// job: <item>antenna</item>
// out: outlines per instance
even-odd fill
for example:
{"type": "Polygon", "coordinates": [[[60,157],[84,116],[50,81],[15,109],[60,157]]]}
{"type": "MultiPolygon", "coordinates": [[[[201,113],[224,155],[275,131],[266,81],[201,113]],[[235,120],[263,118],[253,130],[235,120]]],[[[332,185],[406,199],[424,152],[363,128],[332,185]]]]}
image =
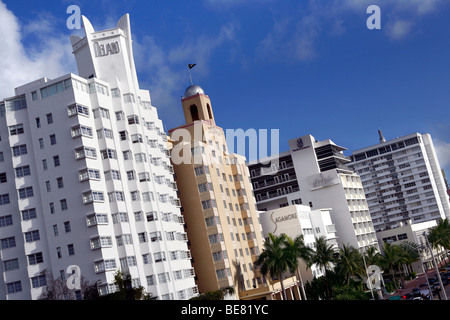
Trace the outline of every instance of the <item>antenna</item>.
{"type": "Polygon", "coordinates": [[[189,73],[191,85],[193,85],[192,77],[191,75],[191,71],[190,71],[194,66],[195,68],[196,64],[188,64],[189,69],[189,73]]]}
{"type": "Polygon", "coordinates": [[[386,139],[385,139],[381,130],[380,128],[378,131],[380,142],[381,143],[386,142],[386,139]]]}

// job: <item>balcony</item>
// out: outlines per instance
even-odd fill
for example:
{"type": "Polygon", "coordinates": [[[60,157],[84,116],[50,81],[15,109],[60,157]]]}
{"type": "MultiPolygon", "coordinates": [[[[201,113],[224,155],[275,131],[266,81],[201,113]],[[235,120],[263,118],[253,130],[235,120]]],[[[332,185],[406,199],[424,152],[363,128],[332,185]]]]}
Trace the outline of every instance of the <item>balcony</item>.
{"type": "Polygon", "coordinates": [[[290,190],[289,191],[277,189],[275,192],[269,192],[262,194],[257,194],[256,197],[257,202],[259,203],[266,200],[272,199],[285,195],[296,192],[300,191],[300,188],[298,187],[293,187],[295,188],[290,188],[290,190]]]}

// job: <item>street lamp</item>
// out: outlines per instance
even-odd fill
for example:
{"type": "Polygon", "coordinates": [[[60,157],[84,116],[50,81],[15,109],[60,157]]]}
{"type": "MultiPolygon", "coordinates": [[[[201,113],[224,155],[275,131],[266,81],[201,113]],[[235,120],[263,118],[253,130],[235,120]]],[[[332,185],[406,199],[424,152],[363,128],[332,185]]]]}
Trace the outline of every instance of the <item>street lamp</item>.
{"type": "MultiPolygon", "coordinates": [[[[429,290],[431,300],[433,300],[433,295],[431,287],[429,283],[429,282],[428,278],[427,273],[424,267],[424,262],[422,258],[422,253],[416,248],[412,246],[406,242],[402,242],[402,244],[406,245],[416,251],[419,255],[421,262],[422,269],[425,275],[426,280],[429,290]]],[[[424,249],[424,247],[425,246],[421,245],[420,249],[424,249]]]]}
{"type": "Polygon", "coordinates": [[[428,241],[428,240],[425,230],[422,234],[425,239],[426,245],[427,247],[430,251],[432,259],[433,264],[435,268],[438,280],[440,284],[440,287],[442,290],[446,301],[448,298],[446,294],[444,285],[443,285],[442,281],[437,265],[432,249],[428,241]]]}
{"type": "Polygon", "coordinates": [[[365,249],[364,250],[362,254],[365,270],[369,285],[369,288],[371,292],[372,298],[374,301],[374,295],[372,285],[372,281],[369,281],[370,279],[368,272],[367,263],[366,265],[365,255],[366,247],[372,245],[378,244],[377,242],[373,242],[369,244],[365,247],[361,249],[365,249]]]}

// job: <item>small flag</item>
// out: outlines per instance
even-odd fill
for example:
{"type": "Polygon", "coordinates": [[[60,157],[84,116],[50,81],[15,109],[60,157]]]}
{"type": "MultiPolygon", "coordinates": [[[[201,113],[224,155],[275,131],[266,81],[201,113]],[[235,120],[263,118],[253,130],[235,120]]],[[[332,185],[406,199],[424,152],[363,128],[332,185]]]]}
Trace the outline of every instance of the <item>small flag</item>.
{"type": "Polygon", "coordinates": [[[191,69],[197,65],[195,64],[188,64],[189,68],[190,69],[191,69]]]}

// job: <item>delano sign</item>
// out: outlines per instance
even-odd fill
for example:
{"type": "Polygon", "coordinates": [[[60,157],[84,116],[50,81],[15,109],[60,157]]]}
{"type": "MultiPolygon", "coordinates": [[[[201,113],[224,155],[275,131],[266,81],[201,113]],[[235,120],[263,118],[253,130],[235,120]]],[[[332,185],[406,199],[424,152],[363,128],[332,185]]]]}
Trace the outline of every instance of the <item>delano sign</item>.
{"type": "Polygon", "coordinates": [[[288,221],[293,220],[298,218],[297,213],[293,213],[287,214],[274,218],[274,216],[273,216],[275,212],[272,212],[271,217],[272,222],[275,224],[275,228],[273,232],[274,233],[275,233],[277,229],[279,223],[288,221]]]}
{"type": "Polygon", "coordinates": [[[94,43],[94,48],[96,58],[97,57],[101,57],[116,54],[120,52],[119,44],[118,41],[117,41],[105,44],[100,44],[97,42],[94,43]]]}

